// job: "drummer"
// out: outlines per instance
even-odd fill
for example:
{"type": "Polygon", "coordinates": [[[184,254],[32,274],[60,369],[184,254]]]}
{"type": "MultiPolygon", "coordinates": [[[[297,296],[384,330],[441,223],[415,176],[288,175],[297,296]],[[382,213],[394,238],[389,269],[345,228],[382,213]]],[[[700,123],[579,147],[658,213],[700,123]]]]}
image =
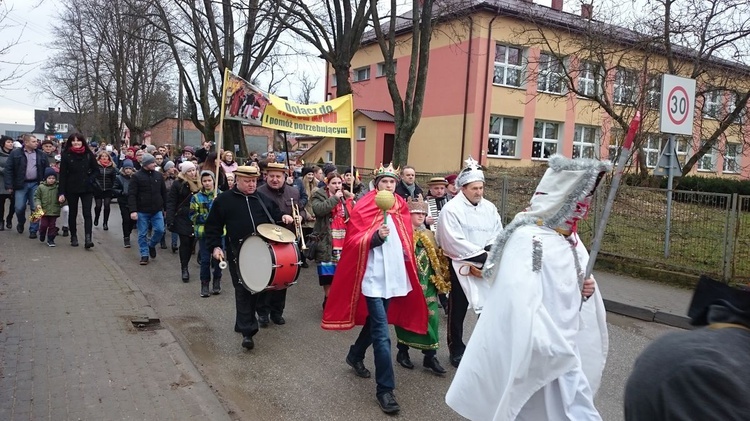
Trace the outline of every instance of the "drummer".
{"type": "MultiPolygon", "coordinates": [[[[287,168],[283,163],[269,162],[266,168],[266,183],[258,188],[257,191],[271,200],[278,206],[283,213],[293,215],[292,204],[293,203],[299,206],[300,194],[298,188],[286,184],[287,168]]],[[[269,315],[272,322],[277,325],[281,325],[285,324],[283,313],[285,307],[286,293],[287,289],[281,289],[277,290],[270,290],[260,293],[256,309],[258,317],[259,325],[262,329],[269,326],[269,315]]],[[[293,223],[284,226],[292,232],[296,232],[295,224],[293,223]]],[[[304,208],[300,208],[300,213],[304,213],[304,208]]]]}
{"type": "Polygon", "coordinates": [[[241,240],[254,233],[258,225],[266,223],[276,223],[291,224],[293,220],[292,216],[283,214],[276,203],[256,191],[259,174],[258,167],[240,166],[234,171],[235,179],[235,186],[217,197],[212,207],[205,224],[205,238],[208,249],[212,250],[214,259],[227,261],[235,292],[236,314],[235,331],[243,334],[242,346],[251,350],[254,346],[253,336],[260,330],[255,314],[259,294],[252,294],[239,283],[238,266],[234,260],[238,254],[241,240]],[[222,248],[221,237],[226,230],[226,257],[222,248]]]}

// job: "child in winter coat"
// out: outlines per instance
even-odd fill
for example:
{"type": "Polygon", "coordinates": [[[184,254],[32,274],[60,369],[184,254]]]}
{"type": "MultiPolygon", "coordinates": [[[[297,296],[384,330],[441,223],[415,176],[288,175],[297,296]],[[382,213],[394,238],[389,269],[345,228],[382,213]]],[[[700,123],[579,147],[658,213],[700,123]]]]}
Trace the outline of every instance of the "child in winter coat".
{"type": "Polygon", "coordinates": [[[46,237],[48,247],[55,247],[55,242],[54,240],[57,235],[58,230],[56,226],[56,221],[61,212],[61,205],[58,200],[58,194],[59,188],[57,178],[57,172],[52,168],[47,167],[44,172],[45,180],[41,182],[34,195],[34,203],[37,210],[41,210],[45,213],[41,218],[38,234],[40,241],[44,242],[46,237]]]}
{"type": "Polygon", "coordinates": [[[199,243],[200,272],[201,288],[201,297],[209,297],[209,285],[211,278],[211,262],[214,266],[213,273],[213,294],[219,294],[221,290],[221,282],[222,272],[218,264],[219,262],[212,258],[211,251],[207,248],[204,231],[205,223],[214,200],[219,192],[214,190],[214,184],[215,176],[213,172],[204,170],[200,174],[201,190],[192,196],[190,204],[190,209],[189,216],[193,224],[195,236],[199,243]]]}
{"type": "Polygon", "coordinates": [[[131,177],[135,171],[133,163],[130,159],[125,159],[123,163],[118,175],[115,177],[114,188],[114,197],[117,197],[122,220],[122,227],[124,248],[131,248],[130,235],[135,226],[136,222],[131,219],[127,201],[129,185],[131,177]]]}

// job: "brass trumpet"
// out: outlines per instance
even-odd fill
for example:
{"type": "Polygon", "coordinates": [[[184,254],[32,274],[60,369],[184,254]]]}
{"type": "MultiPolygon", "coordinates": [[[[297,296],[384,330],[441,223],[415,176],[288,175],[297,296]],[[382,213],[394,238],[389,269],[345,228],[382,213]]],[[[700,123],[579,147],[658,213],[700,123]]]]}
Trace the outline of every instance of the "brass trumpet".
{"type": "Polygon", "coordinates": [[[304,236],[302,228],[302,221],[299,210],[298,205],[294,203],[293,199],[290,199],[291,203],[292,212],[292,216],[294,220],[296,238],[301,241],[302,250],[308,250],[305,243],[304,236]]]}

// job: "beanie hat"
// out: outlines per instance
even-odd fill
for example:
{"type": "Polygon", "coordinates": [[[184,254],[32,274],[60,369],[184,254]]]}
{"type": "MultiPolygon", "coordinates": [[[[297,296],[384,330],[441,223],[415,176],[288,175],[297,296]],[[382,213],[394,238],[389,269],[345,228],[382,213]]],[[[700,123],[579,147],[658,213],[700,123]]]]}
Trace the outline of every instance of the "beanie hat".
{"type": "Polygon", "coordinates": [[[208,170],[204,170],[200,172],[200,179],[201,179],[206,175],[210,176],[213,179],[215,179],[215,175],[214,172],[208,170]]]}
{"type": "Polygon", "coordinates": [[[155,157],[152,155],[148,153],[143,153],[141,161],[141,165],[144,167],[150,164],[155,163],[155,157]]]}
{"type": "Polygon", "coordinates": [[[165,163],[163,167],[164,171],[167,171],[175,167],[175,163],[173,161],[169,161],[165,163]]]}
{"type": "Polygon", "coordinates": [[[45,179],[50,176],[55,176],[57,179],[58,173],[53,169],[55,168],[47,167],[44,172],[44,177],[45,179]]]}
{"type": "Polygon", "coordinates": [[[122,166],[123,170],[125,168],[134,168],[134,166],[133,162],[129,159],[125,159],[123,162],[122,166]]]}
{"type": "Polygon", "coordinates": [[[301,171],[301,177],[304,177],[309,173],[313,172],[313,168],[311,167],[303,167],[301,171]]]}
{"type": "Polygon", "coordinates": [[[194,150],[192,146],[185,146],[183,150],[183,154],[185,152],[190,152],[188,153],[194,154],[194,150]]]}
{"type": "Polygon", "coordinates": [[[91,141],[89,144],[89,146],[94,147],[98,147],[98,143],[95,141],[91,141]]]}
{"type": "Polygon", "coordinates": [[[325,175],[327,175],[332,172],[336,172],[337,171],[337,167],[333,164],[327,164],[323,167],[323,171],[325,175]]]}
{"type": "Polygon", "coordinates": [[[148,145],[146,146],[146,150],[148,153],[152,153],[157,149],[155,145],[148,145]]]}
{"type": "Polygon", "coordinates": [[[189,161],[188,161],[181,163],[179,167],[180,173],[184,174],[188,172],[188,171],[192,169],[196,169],[196,165],[189,161]]]}

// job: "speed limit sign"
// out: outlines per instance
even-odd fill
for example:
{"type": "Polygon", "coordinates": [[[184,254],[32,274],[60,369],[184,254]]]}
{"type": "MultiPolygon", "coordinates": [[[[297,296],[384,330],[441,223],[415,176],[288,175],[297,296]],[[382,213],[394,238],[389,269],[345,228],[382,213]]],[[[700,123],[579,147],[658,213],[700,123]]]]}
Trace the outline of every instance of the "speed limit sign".
{"type": "Polygon", "coordinates": [[[696,83],[694,79],[685,78],[672,75],[664,74],[662,80],[660,126],[660,131],[664,133],[688,135],[692,135],[693,131],[693,119],[695,104],[695,89],[696,83]]]}

